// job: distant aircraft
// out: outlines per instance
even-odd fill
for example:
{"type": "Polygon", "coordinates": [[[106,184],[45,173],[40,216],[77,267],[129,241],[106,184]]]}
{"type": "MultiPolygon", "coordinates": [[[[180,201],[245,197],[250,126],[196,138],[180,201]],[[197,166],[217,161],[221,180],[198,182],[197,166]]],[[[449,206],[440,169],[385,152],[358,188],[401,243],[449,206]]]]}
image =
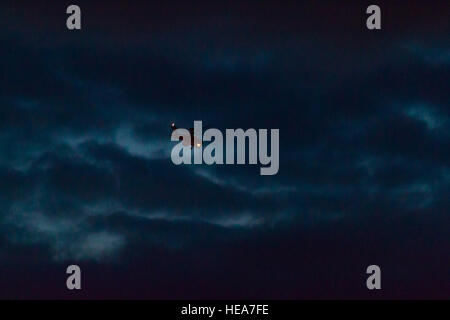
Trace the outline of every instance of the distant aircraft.
{"type": "MultiPolygon", "coordinates": [[[[190,145],[192,147],[200,148],[202,144],[202,140],[194,136],[194,128],[190,128],[189,131],[189,136],[182,136],[178,139],[181,141],[183,141],[183,145],[186,146],[190,145]]],[[[172,132],[179,128],[172,122],[171,125],[172,132]]]]}

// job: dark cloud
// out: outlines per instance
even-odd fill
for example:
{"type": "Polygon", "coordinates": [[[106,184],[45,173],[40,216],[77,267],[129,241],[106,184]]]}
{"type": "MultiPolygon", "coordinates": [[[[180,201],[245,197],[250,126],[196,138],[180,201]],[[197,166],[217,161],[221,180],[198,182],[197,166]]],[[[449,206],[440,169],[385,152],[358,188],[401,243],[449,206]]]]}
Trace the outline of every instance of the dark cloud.
{"type": "Polygon", "coordinates": [[[25,4],[9,1],[1,5],[0,96],[0,225],[1,238],[0,297],[67,297],[58,283],[65,283],[64,267],[69,263],[81,264],[86,278],[85,297],[164,298],[210,297],[251,298],[369,297],[363,286],[367,264],[379,263],[385,275],[382,298],[444,297],[449,251],[444,228],[448,225],[449,151],[450,60],[448,3],[394,2],[383,7],[383,30],[375,33],[364,30],[365,4],[256,3],[220,4],[214,2],[188,6],[183,3],[166,5],[138,2],[132,5],[119,1],[79,3],[83,10],[83,31],[67,32],[64,23],[66,3],[40,1],[25,4]],[[170,122],[191,128],[194,120],[203,120],[205,126],[220,128],[280,128],[280,170],[276,176],[259,176],[259,166],[174,166],[170,160],[170,122]]]}

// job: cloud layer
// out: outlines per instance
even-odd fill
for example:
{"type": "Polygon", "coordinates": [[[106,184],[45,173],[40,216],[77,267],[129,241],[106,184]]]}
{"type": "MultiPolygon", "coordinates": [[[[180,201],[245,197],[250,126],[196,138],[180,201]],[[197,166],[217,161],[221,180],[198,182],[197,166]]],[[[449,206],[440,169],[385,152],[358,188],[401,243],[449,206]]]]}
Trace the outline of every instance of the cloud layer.
{"type": "Polygon", "coordinates": [[[362,29],[359,5],[291,5],[281,8],[274,4],[202,5],[191,9],[181,3],[168,7],[137,2],[136,7],[118,1],[112,3],[82,3],[83,29],[80,33],[64,30],[64,5],[2,3],[0,20],[7,26],[0,31],[2,47],[0,65],[0,221],[1,297],[67,297],[50,274],[60,273],[63,280],[65,265],[77,262],[87,273],[85,297],[152,297],[156,298],[217,297],[287,297],[364,297],[365,265],[379,263],[386,274],[385,297],[438,297],[444,294],[450,248],[444,227],[449,225],[450,143],[450,71],[449,20],[442,16],[449,4],[435,3],[404,12],[400,3],[387,10],[384,29],[376,35],[362,29]],[[170,160],[170,123],[174,121],[188,128],[198,119],[214,128],[280,128],[280,172],[275,176],[259,176],[259,166],[174,166],[170,160]],[[41,274],[37,280],[27,270],[41,274]],[[415,11],[417,19],[408,19],[415,11]],[[47,288],[38,294],[38,286],[47,288]]]}

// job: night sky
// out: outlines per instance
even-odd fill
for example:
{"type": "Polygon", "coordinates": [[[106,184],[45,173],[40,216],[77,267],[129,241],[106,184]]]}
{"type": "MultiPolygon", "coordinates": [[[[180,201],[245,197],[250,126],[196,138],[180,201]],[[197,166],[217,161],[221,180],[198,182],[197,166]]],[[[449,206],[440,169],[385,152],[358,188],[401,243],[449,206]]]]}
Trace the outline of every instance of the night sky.
{"type": "Polygon", "coordinates": [[[450,252],[450,1],[373,1],[282,1],[188,2],[98,1],[10,1],[0,3],[0,298],[124,298],[153,299],[230,298],[234,299],[391,298],[450,298],[450,252]],[[213,128],[278,128],[280,132],[280,165],[278,175],[260,176],[259,165],[174,165],[171,160],[170,122],[189,128],[196,119],[213,128]],[[82,268],[82,291],[66,290],[66,267],[74,263],[82,268]],[[71,31],[66,29],[66,8],[75,3],[82,9],[82,31],[71,31]],[[382,11],[382,31],[366,30],[367,5],[379,4],[382,11]],[[380,265],[382,291],[366,290],[366,267],[372,264],[380,265]]]}

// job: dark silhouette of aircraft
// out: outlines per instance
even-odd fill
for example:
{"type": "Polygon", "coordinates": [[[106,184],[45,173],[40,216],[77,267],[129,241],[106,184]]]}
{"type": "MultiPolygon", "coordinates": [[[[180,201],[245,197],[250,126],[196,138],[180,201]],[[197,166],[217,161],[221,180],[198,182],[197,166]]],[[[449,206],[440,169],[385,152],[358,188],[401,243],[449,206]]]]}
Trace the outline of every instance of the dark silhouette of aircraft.
{"type": "MultiPolygon", "coordinates": [[[[187,146],[190,145],[191,147],[195,147],[197,148],[201,147],[202,143],[202,140],[195,136],[194,133],[194,128],[189,128],[189,135],[179,137],[179,141],[183,141],[183,145],[187,146]]],[[[179,128],[172,122],[171,125],[172,132],[179,128]]]]}

